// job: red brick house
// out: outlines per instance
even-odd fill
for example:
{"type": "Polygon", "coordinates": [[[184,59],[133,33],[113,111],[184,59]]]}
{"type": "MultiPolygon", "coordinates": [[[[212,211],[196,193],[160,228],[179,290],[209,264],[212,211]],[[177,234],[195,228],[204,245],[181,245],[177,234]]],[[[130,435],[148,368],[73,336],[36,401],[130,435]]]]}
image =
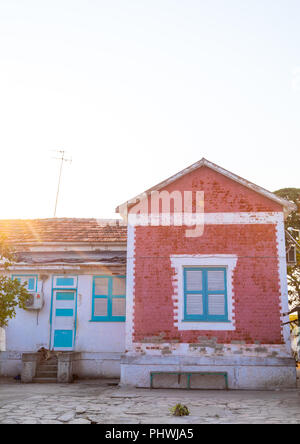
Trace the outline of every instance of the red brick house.
{"type": "Polygon", "coordinates": [[[227,384],[229,388],[265,388],[278,386],[291,387],[296,383],[295,364],[292,360],[288,326],[282,328],[282,313],[288,311],[284,218],[294,208],[292,204],[202,158],[198,162],[117,208],[120,213],[128,212],[127,269],[126,353],[121,361],[121,380],[123,384],[145,387],[221,387],[227,384]]]}
{"type": "Polygon", "coordinates": [[[13,376],[22,373],[22,381],[29,382],[44,375],[36,366],[36,351],[42,347],[59,352],[58,373],[52,377],[62,383],[65,376],[65,358],[70,360],[69,377],[121,377],[121,383],[141,387],[222,387],[251,389],[296,386],[295,362],[291,352],[289,326],[282,327],[282,313],[288,311],[284,219],[295,205],[203,159],[121,206],[117,210],[128,219],[128,224],[115,220],[107,221],[92,219],[54,219],[19,221],[0,221],[0,231],[16,248],[19,257],[9,270],[0,270],[25,283],[32,296],[26,310],[18,309],[16,318],[10,321],[0,342],[0,376],[13,376]]]}

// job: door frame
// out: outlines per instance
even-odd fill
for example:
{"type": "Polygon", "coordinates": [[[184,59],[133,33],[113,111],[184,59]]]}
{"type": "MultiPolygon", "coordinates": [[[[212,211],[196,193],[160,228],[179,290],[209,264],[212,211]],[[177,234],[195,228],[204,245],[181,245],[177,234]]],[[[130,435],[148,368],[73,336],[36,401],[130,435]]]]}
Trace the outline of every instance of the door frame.
{"type": "Polygon", "coordinates": [[[53,340],[53,345],[52,342],[52,336],[54,338],[52,328],[53,330],[53,324],[54,316],[53,312],[54,300],[54,294],[58,291],[65,292],[63,291],[70,292],[74,292],[75,296],[75,300],[74,311],[75,309],[74,318],[73,339],[73,343],[72,348],[69,348],[65,350],[60,350],[63,351],[74,351],[75,347],[76,336],[77,326],[77,298],[78,290],[77,292],[78,282],[78,276],[76,275],[68,275],[68,277],[70,277],[74,278],[74,282],[76,282],[76,288],[75,286],[69,287],[68,286],[62,287],[54,287],[54,281],[57,277],[57,275],[53,275],[52,278],[51,304],[50,309],[50,325],[49,346],[49,350],[54,350],[54,339],[53,340]]]}

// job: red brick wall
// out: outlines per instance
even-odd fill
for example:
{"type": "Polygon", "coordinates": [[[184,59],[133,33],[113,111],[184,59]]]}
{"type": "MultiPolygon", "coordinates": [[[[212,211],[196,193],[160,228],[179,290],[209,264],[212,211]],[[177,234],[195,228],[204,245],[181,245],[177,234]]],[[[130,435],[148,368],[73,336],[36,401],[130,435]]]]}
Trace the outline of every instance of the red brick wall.
{"type": "MultiPolygon", "coordinates": [[[[206,225],[203,236],[195,238],[185,237],[186,227],[136,227],[135,256],[134,342],[139,342],[150,336],[156,336],[164,332],[166,341],[173,340],[190,343],[198,342],[198,336],[216,337],[219,343],[229,343],[234,340],[243,341],[250,344],[257,342],[269,344],[278,344],[283,343],[280,324],[280,293],[276,236],[276,226],[269,224],[256,225],[206,225]],[[236,254],[238,259],[233,278],[235,331],[179,331],[174,325],[172,276],[175,270],[171,268],[170,256],[176,254],[236,254]]],[[[167,191],[197,189],[205,192],[205,212],[234,212],[283,211],[279,205],[207,168],[201,168],[169,186],[167,191]]]]}
{"type": "MultiPolygon", "coordinates": [[[[282,211],[282,207],[277,203],[224,176],[207,167],[203,167],[182,177],[164,188],[167,192],[178,191],[204,191],[205,212],[211,213],[220,212],[265,212],[282,211]]],[[[149,213],[151,208],[149,203],[149,213]]],[[[195,205],[192,210],[195,211],[195,205]]]]}

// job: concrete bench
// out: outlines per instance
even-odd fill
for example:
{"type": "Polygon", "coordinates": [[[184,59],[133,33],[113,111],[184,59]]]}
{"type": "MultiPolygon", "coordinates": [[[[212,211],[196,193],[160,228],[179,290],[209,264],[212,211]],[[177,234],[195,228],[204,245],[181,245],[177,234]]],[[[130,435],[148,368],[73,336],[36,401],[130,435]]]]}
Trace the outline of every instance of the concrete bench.
{"type": "Polygon", "coordinates": [[[198,376],[223,376],[225,381],[225,388],[227,391],[228,387],[228,376],[227,372],[208,372],[210,371],[202,372],[197,372],[171,371],[165,371],[167,372],[162,371],[160,371],[155,372],[150,372],[150,387],[151,389],[155,388],[153,382],[154,376],[157,375],[174,375],[178,376],[178,386],[180,383],[181,376],[185,376],[186,378],[186,387],[180,387],[182,388],[191,389],[191,378],[193,375],[198,376]]]}

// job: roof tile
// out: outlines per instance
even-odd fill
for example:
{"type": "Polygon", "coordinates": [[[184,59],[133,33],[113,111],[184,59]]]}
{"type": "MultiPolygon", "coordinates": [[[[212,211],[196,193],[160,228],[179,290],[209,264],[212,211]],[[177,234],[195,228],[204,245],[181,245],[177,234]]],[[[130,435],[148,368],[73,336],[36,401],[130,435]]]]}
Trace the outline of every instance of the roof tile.
{"type": "Polygon", "coordinates": [[[4,235],[9,242],[17,243],[21,243],[25,242],[30,243],[60,242],[126,242],[127,236],[127,226],[123,225],[122,221],[116,220],[64,218],[51,218],[53,219],[11,220],[0,220],[0,235],[4,235]]]}

